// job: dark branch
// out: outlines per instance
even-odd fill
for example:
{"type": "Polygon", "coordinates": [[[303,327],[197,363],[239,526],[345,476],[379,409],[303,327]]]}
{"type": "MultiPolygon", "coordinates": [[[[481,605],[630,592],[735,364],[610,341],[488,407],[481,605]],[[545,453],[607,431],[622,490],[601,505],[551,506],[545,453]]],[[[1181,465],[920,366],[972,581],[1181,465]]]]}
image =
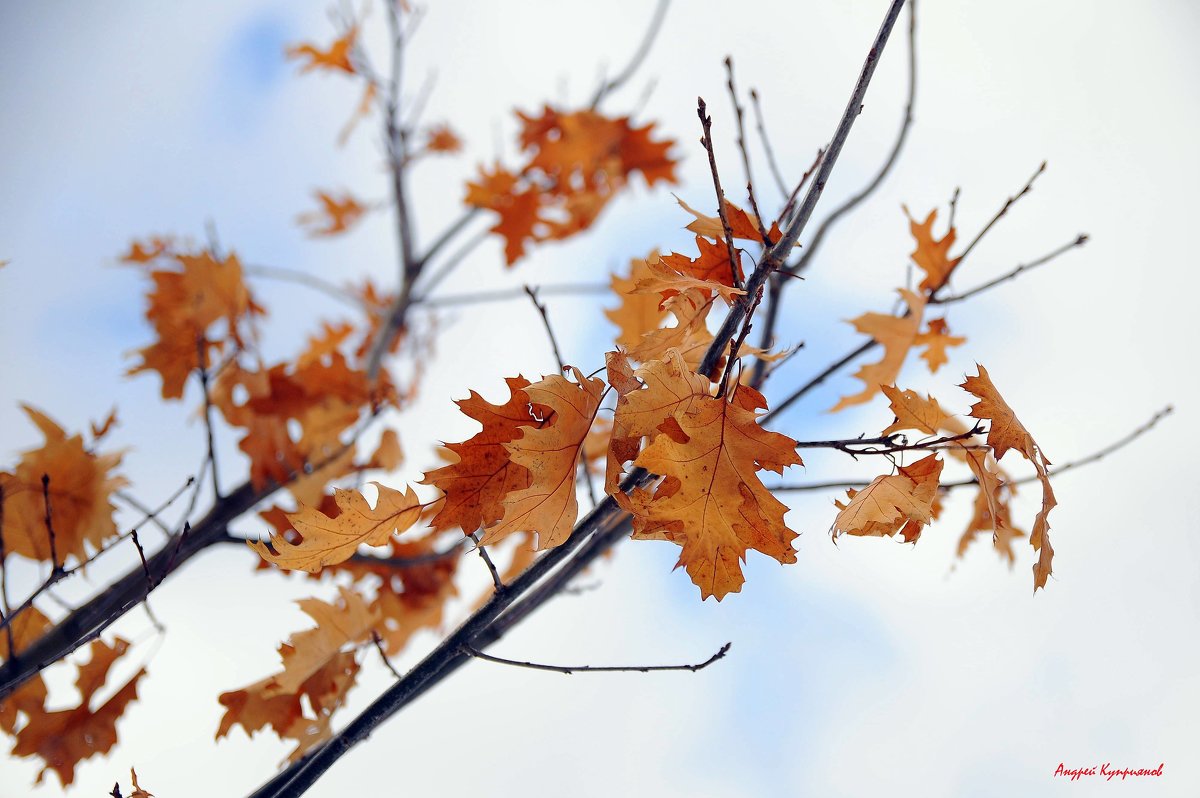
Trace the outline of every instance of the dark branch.
{"type": "Polygon", "coordinates": [[[537,289],[526,285],[524,290],[540,316],[555,358],[560,373],[564,371],[566,367],[558,343],[548,316],[546,306],[537,299],[537,289]]]}
{"type": "Polygon", "coordinates": [[[714,654],[705,661],[695,664],[636,666],[595,666],[591,665],[569,666],[553,665],[508,659],[484,653],[465,645],[462,650],[472,657],[499,664],[570,675],[578,673],[621,672],[635,672],[646,673],[662,671],[685,671],[696,672],[702,670],[725,656],[731,647],[731,643],[726,643],[714,654]]]}
{"type": "Polygon", "coordinates": [[[812,215],[857,117],[862,109],[862,104],[882,52],[896,20],[904,4],[904,0],[893,0],[864,63],[853,91],[811,185],[780,240],[765,253],[746,285],[747,294],[736,301],[715,336],[698,369],[698,373],[711,377],[728,343],[734,336],[759,295],[759,291],[767,279],[775,270],[780,269],[786,257],[794,247],[812,215]]]}
{"type": "Polygon", "coordinates": [[[1024,272],[1029,271],[1053,260],[1066,252],[1085,244],[1089,239],[1088,234],[1080,234],[1076,239],[1027,264],[1021,264],[1008,272],[996,278],[969,290],[953,296],[936,298],[931,299],[928,304],[948,304],[961,301],[1015,278],[1024,272]]]}
{"type": "Polygon", "coordinates": [[[726,202],[719,175],[711,135],[711,119],[706,112],[706,105],[703,98],[697,97],[697,113],[701,123],[703,132],[701,143],[706,151],[715,189],[719,217],[721,221],[730,265],[731,278],[735,288],[741,288],[740,271],[740,259],[733,242],[733,238],[726,208],[726,202]]]}

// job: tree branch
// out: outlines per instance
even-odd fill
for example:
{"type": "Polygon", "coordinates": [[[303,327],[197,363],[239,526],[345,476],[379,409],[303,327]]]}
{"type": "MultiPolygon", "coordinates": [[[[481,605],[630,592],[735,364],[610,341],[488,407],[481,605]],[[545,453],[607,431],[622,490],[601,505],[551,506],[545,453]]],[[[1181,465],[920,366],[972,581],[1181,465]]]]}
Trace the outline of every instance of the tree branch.
{"type": "Polygon", "coordinates": [[[893,0],[869,51],[853,91],[811,185],[792,220],[788,225],[780,241],[768,249],[746,284],[747,293],[734,304],[715,336],[697,371],[711,378],[728,342],[732,339],[751,307],[769,275],[780,268],[806,226],[822,194],[856,118],[862,110],[862,103],[885,45],[897,18],[904,4],[904,0],[893,0]]]}
{"type": "Polygon", "coordinates": [[[597,666],[591,665],[569,666],[552,665],[504,658],[484,653],[468,646],[463,646],[463,651],[471,657],[499,664],[571,675],[575,673],[620,672],[636,672],[645,673],[667,671],[685,671],[696,672],[704,669],[725,656],[731,648],[731,643],[726,643],[717,652],[701,663],[693,664],[638,666],[597,666]]]}

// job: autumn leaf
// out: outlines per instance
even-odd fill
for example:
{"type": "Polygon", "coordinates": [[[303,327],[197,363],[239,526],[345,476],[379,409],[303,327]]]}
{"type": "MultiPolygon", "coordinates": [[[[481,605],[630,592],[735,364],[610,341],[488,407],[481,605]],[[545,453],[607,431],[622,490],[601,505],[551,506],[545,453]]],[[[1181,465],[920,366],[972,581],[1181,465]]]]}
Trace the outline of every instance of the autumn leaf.
{"type": "Polygon", "coordinates": [[[884,354],[878,362],[861,366],[854,375],[865,384],[859,393],[841,398],[829,412],[836,412],[850,406],[864,403],[872,399],[886,385],[894,384],[910,349],[913,345],[920,329],[925,306],[925,299],[906,289],[898,290],[908,308],[908,314],[900,316],[869,312],[851,320],[859,332],[869,335],[884,348],[884,354]]]}
{"type": "MultiPolygon", "coordinates": [[[[730,231],[733,238],[761,242],[762,238],[759,228],[759,221],[755,215],[747,212],[733,203],[726,199],[725,204],[726,217],[730,225],[730,231]]],[[[724,235],[724,227],[719,215],[709,216],[701,213],[690,206],[680,198],[676,197],[678,204],[695,218],[686,228],[700,236],[704,236],[723,244],[724,235]]],[[[773,244],[779,241],[782,236],[777,223],[773,221],[768,232],[768,242],[773,244]]]]}
{"type": "Polygon", "coordinates": [[[288,570],[303,570],[315,573],[327,565],[341,563],[354,554],[360,545],[385,545],[393,535],[404,532],[418,520],[423,506],[410,487],[403,493],[376,482],[378,497],[375,508],[369,506],[364,496],[356,490],[335,489],[334,497],[340,512],[336,517],[331,518],[313,507],[303,506],[296,512],[288,515],[288,520],[303,538],[299,543],[291,543],[281,535],[271,535],[269,546],[261,541],[248,541],[248,545],[264,559],[288,570]]]}
{"type": "MultiPolygon", "coordinates": [[[[961,258],[950,258],[949,249],[955,244],[956,232],[952,226],[942,239],[935,238],[932,229],[938,213],[936,209],[931,211],[923,222],[918,223],[909,214],[910,228],[911,232],[916,241],[916,248],[911,255],[913,261],[925,274],[919,286],[921,292],[931,292],[941,287],[946,281],[961,258]]],[[[905,208],[906,216],[909,211],[905,208]]]]}
{"type": "Polygon", "coordinates": [[[424,150],[431,153],[448,154],[453,154],[462,150],[463,146],[462,141],[454,131],[445,123],[428,128],[425,132],[425,139],[424,150]]]}
{"type": "Polygon", "coordinates": [[[925,347],[925,351],[919,355],[926,361],[931,373],[936,373],[938,369],[948,361],[946,348],[959,346],[967,342],[965,337],[951,335],[944,319],[930,319],[926,330],[920,333],[914,338],[913,345],[917,347],[925,347]]]}
{"type": "MultiPolygon", "coordinates": [[[[501,503],[506,495],[530,486],[530,472],[525,466],[513,462],[506,444],[521,436],[525,426],[541,424],[530,412],[530,398],[525,390],[529,385],[529,381],[520,376],[505,379],[511,396],[501,405],[490,404],[472,390],[468,398],[456,402],[463,413],[482,425],[482,430],[464,442],[447,444],[447,448],[458,461],[426,473],[421,483],[437,487],[444,495],[444,503],[430,523],[435,529],[460,528],[467,534],[496,523],[504,513],[501,503]]],[[[538,418],[545,419],[553,412],[544,407],[539,413],[538,418]]]]}
{"type": "Polygon", "coordinates": [[[981,400],[971,407],[969,414],[973,417],[992,421],[986,440],[998,462],[1010,449],[1015,449],[1033,464],[1042,487],[1042,506],[1035,519],[1029,542],[1040,555],[1033,568],[1035,589],[1043,588],[1052,572],[1053,549],[1048,538],[1048,515],[1057,504],[1049,479],[1048,467],[1050,463],[1039,446],[995,387],[984,367],[977,364],[978,374],[967,378],[961,387],[981,400]]]}
{"type": "Polygon", "coordinates": [[[162,378],[162,396],[165,400],[182,398],[184,385],[192,372],[202,365],[208,366],[211,352],[243,347],[248,335],[242,324],[265,312],[255,301],[245,284],[241,261],[232,253],[222,259],[215,258],[209,251],[192,254],[174,254],[171,259],[179,270],[164,268],[149,272],[155,287],[147,297],[149,304],[146,315],[157,333],[157,341],[137,351],[142,360],[125,373],[131,375],[156,370],[162,378]]]}
{"type": "Polygon", "coordinates": [[[399,560],[409,560],[413,563],[403,568],[377,568],[373,570],[381,580],[381,586],[371,608],[381,616],[377,630],[388,654],[400,654],[414,634],[424,629],[436,629],[442,624],[446,603],[459,594],[454,581],[460,557],[461,547],[454,547],[442,552],[434,548],[440,536],[435,532],[412,541],[393,541],[389,556],[399,560]]]}
{"type": "Polygon", "coordinates": [[[346,646],[369,638],[371,630],[379,623],[379,615],[356,591],[339,586],[339,599],[332,603],[313,598],[298,600],[301,609],[318,624],[315,628],[294,634],[279,650],[284,669],[272,679],[266,694],[292,694],[297,692],[306,681],[323,668],[346,646]]]}
{"type": "Polygon", "coordinates": [[[943,464],[935,452],[907,466],[898,467],[898,473],[876,477],[867,487],[857,491],[852,489],[847,492],[850,499],[848,504],[836,503],[840,510],[831,528],[834,539],[842,534],[861,536],[892,536],[899,532],[906,542],[914,542],[919,536],[923,527],[931,522],[933,515],[933,505],[943,464]]]}
{"type": "Polygon", "coordinates": [[[126,708],[137,696],[137,683],[147,672],[142,668],[94,712],[90,707],[92,697],[105,682],[112,663],[128,649],[128,643],[118,638],[111,647],[99,640],[93,642],[91,659],[79,667],[78,685],[83,700],[76,708],[47,712],[33,712],[24,726],[17,733],[12,755],[22,757],[38,756],[45,762],[34,783],[40,783],[47,771],[54,770],[64,787],[73,782],[75,768],[79,762],[94,755],[107,753],[117,741],[116,723],[126,708]]]}
{"type": "MultiPolygon", "coordinates": [[[[700,254],[695,260],[676,252],[662,257],[657,261],[676,274],[694,278],[705,284],[700,286],[709,290],[718,290],[726,300],[745,292],[733,287],[741,285],[744,281],[744,274],[740,264],[731,265],[728,248],[722,239],[714,243],[701,236],[697,236],[695,240],[700,254]]],[[[663,274],[662,270],[652,271],[652,276],[662,279],[663,274]]],[[[664,290],[673,286],[665,285],[651,290],[664,290]]],[[[639,281],[639,289],[646,290],[648,286],[639,281]]]]}
{"type": "Polygon", "coordinates": [[[648,261],[658,258],[658,252],[653,252],[645,259],[631,259],[629,278],[623,278],[613,273],[611,279],[612,290],[620,299],[621,303],[618,307],[604,310],[606,317],[620,329],[615,343],[627,349],[638,345],[645,333],[658,328],[667,315],[667,311],[661,307],[662,297],[652,294],[648,294],[638,290],[638,282],[652,276],[648,261]]]}
{"type": "Polygon", "coordinates": [[[308,234],[315,237],[327,237],[346,232],[360,221],[369,208],[345,191],[338,197],[322,189],[313,193],[320,204],[319,210],[298,215],[297,223],[307,228],[308,234]]]}
{"type": "Polygon", "coordinates": [[[942,410],[937,400],[928,395],[923,399],[914,391],[900,389],[895,386],[885,385],[880,388],[890,402],[896,420],[882,432],[886,436],[905,429],[917,430],[926,435],[934,435],[943,430],[952,418],[942,410]]]}
{"type": "Polygon", "coordinates": [[[48,477],[47,490],[55,542],[56,564],[61,566],[71,557],[83,562],[108,539],[117,534],[110,498],[115,491],[128,484],[124,478],[111,473],[120,463],[123,453],[99,454],[89,450],[80,434],[70,436],[49,417],[29,406],[21,406],[46,439],[41,447],[24,452],[12,473],[0,472],[0,487],[3,491],[3,535],[6,551],[47,563],[52,556],[46,520],[46,498],[43,492],[43,477],[48,477]]]}
{"type": "Polygon", "coordinates": [[[670,435],[659,435],[639,456],[634,464],[667,478],[659,487],[652,500],[636,511],[647,523],[644,534],[659,533],[682,547],[678,563],[685,568],[705,599],[711,595],[719,600],[731,592],[739,592],[744,580],[739,563],[752,548],[785,563],[796,562],[792,542],[797,535],[783,524],[786,508],[760,480],[756,472],[763,468],[780,474],[785,466],[802,464],[791,437],[761,429],[756,420],[757,410],[767,407],[762,395],[747,386],[737,386],[732,399],[705,396],[692,399],[690,409],[675,419],[686,438],[681,441],[670,435]]]}
{"type": "Polygon", "coordinates": [[[328,723],[333,712],[344,704],[347,692],[354,686],[359,668],[353,650],[334,655],[324,666],[308,677],[295,693],[280,693],[271,676],[239,690],[229,691],[220,695],[217,701],[226,708],[216,735],[217,740],[228,734],[234,725],[241,725],[249,735],[270,726],[281,739],[291,739],[297,742],[297,746],[288,759],[293,761],[315,745],[333,735],[328,723]]]}
{"type": "Polygon", "coordinates": [[[323,49],[311,43],[304,43],[286,48],[285,56],[302,61],[300,72],[304,73],[314,70],[340,71],[349,74],[357,74],[351,58],[358,32],[357,26],[352,26],[341,36],[333,41],[327,48],[323,49]]]}
{"type": "Polygon", "coordinates": [[[615,195],[625,188],[632,174],[640,173],[648,184],[674,181],[674,162],[668,154],[673,142],[651,139],[652,125],[634,129],[627,118],[609,118],[591,109],[565,113],[548,105],[537,115],[517,113],[521,126],[518,140],[527,160],[519,169],[510,170],[497,164],[490,171],[482,168],[479,177],[468,184],[466,204],[494,211],[499,218],[491,230],[504,238],[506,262],[510,266],[523,256],[529,243],[567,238],[589,227],[615,195]]]}
{"type": "Polygon", "coordinates": [[[583,443],[595,417],[604,388],[603,380],[584,377],[578,369],[573,369],[575,383],[559,375],[551,375],[525,389],[532,403],[543,405],[554,412],[554,419],[542,428],[524,424],[520,437],[503,444],[513,463],[528,469],[531,476],[529,487],[509,493],[502,501],[504,515],[496,525],[486,528],[480,545],[489,545],[517,531],[537,532],[539,550],[551,548],[564,542],[570,534],[577,519],[576,472],[583,443]]]}
{"type": "Polygon", "coordinates": [[[154,798],[153,794],[147,791],[140,786],[138,782],[138,778],[135,769],[131,767],[130,771],[131,775],[132,791],[128,797],[129,798],[154,798]]]}

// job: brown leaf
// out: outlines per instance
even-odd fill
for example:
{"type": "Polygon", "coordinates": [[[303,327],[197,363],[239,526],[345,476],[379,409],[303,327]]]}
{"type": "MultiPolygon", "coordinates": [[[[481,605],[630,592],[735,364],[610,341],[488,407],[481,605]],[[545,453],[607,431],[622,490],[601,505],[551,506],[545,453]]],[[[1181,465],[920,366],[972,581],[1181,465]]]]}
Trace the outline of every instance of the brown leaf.
{"type": "Polygon", "coordinates": [[[509,493],[502,502],[504,514],[497,524],[486,529],[480,545],[491,544],[516,531],[537,532],[539,551],[559,545],[570,535],[578,516],[578,502],[576,496],[576,472],[582,445],[595,417],[604,388],[603,380],[586,378],[574,368],[575,383],[557,375],[551,375],[525,389],[531,402],[548,407],[554,412],[554,419],[544,427],[524,426],[521,437],[504,444],[513,463],[527,468],[532,476],[529,487],[509,493]]]}
{"type": "Polygon", "coordinates": [[[335,517],[329,517],[314,507],[304,506],[287,516],[290,523],[304,538],[298,543],[291,543],[282,535],[271,535],[269,546],[261,541],[248,541],[248,545],[264,559],[287,570],[304,570],[314,574],[325,566],[343,562],[351,557],[361,544],[380,546],[389,542],[392,536],[406,531],[418,520],[423,506],[411,488],[401,492],[375,482],[379,497],[374,508],[369,506],[364,496],[356,490],[335,489],[334,498],[341,512],[335,517]]]}
{"type": "Polygon", "coordinates": [[[1048,468],[1050,463],[1036,442],[995,387],[984,367],[977,364],[978,374],[967,378],[961,387],[981,400],[969,410],[972,417],[991,421],[987,442],[998,462],[1009,449],[1015,449],[1033,464],[1042,487],[1042,506],[1036,517],[1030,537],[1030,543],[1039,554],[1038,562],[1033,566],[1035,589],[1044,588],[1052,569],[1053,549],[1048,538],[1048,514],[1057,504],[1049,479],[1048,468]]]}
{"type": "Polygon", "coordinates": [[[634,509],[645,521],[642,534],[660,534],[682,546],[678,565],[684,566],[705,599],[712,594],[719,600],[731,592],[738,592],[744,580],[739,563],[752,548],[787,564],[796,560],[791,541],[797,536],[783,524],[786,508],[762,483],[755,472],[765,469],[781,473],[785,466],[802,464],[793,439],[781,434],[760,429],[755,414],[766,402],[754,389],[738,385],[732,400],[705,396],[690,400],[690,409],[676,419],[687,440],[681,441],[670,435],[659,435],[638,457],[635,464],[668,478],[660,485],[652,500],[634,509]]]}
{"type": "Polygon", "coordinates": [[[904,467],[898,467],[898,474],[877,476],[869,485],[861,490],[847,492],[850,499],[848,504],[836,503],[840,510],[831,528],[834,539],[842,534],[861,536],[891,536],[899,532],[907,543],[918,539],[923,527],[931,522],[933,517],[933,505],[943,464],[935,453],[904,467]]]}
{"type": "Polygon", "coordinates": [[[124,478],[110,473],[119,465],[123,453],[99,454],[89,451],[80,435],[70,436],[49,417],[29,406],[21,406],[46,439],[41,447],[23,452],[20,461],[11,473],[0,472],[0,486],[3,490],[3,533],[6,551],[47,563],[51,558],[42,475],[49,476],[48,492],[58,565],[63,565],[69,557],[84,561],[107,540],[117,534],[110,498],[114,491],[128,484],[124,478]]]}

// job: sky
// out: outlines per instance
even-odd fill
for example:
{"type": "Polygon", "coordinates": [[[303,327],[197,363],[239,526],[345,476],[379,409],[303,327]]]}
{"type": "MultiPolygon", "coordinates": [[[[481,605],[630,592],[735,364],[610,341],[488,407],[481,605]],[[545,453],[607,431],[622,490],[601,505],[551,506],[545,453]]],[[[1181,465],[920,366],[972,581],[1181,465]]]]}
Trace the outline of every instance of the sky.
{"type": "MultiPolygon", "coordinates": [[[[310,795],[835,796],[1052,796],[1102,790],[1053,777],[1057,766],[1165,767],[1163,777],[1105,787],[1122,795],[1186,796],[1200,790],[1194,747],[1200,696],[1200,544],[1190,500],[1200,486],[1194,465],[1198,274],[1192,258],[1200,130],[1200,9],[1184,0],[964,4],[926,0],[918,6],[918,90],[911,138],[883,188],[831,234],[806,281],[790,288],[780,337],[806,347],[773,377],[767,399],[774,401],[859,342],[846,318],[891,308],[912,245],[901,204],[922,215],[960,190],[958,230],[972,236],[1045,159],[1049,169],[981,245],[953,287],[963,291],[1088,232],[1088,246],[950,310],[951,329],[969,339],[936,376],[910,362],[901,381],[962,413],[972,401],[954,386],[980,361],[1054,462],[1068,462],[1117,440],[1169,403],[1177,411],[1150,434],[1102,461],[1055,479],[1054,577],[1033,596],[1028,545],[1011,570],[983,544],[953,559],[969,502],[957,496],[915,547],[870,538],[829,542],[833,494],[788,495],[800,556],[786,568],[751,552],[743,593],[702,603],[665,543],[627,544],[587,575],[599,588],[552,602],[494,649],[500,656],[555,663],[625,664],[698,662],[730,640],[730,656],[701,673],[557,675],[474,662],[380,729],[321,779],[310,795]]],[[[130,351],[148,343],[141,277],[115,262],[132,238],[158,232],[203,238],[207,224],[247,263],[291,268],[331,280],[395,277],[392,217],[379,212],[347,237],[312,241],[294,224],[316,188],[345,188],[371,200],[388,195],[376,132],[364,125],[342,149],[334,143],[359,91],[338,77],[298,77],[281,52],[291,42],[332,38],[325,3],[251,2],[71,4],[60,1],[0,7],[0,258],[12,261],[0,271],[0,463],[40,442],[18,405],[28,401],[74,430],[118,405],[123,423],[111,437],[137,494],[152,502],[175,491],[204,455],[192,403],[161,403],[154,377],[124,378],[130,351]]],[[[252,573],[253,555],[232,547],[199,555],[151,597],[164,637],[137,611],[114,626],[150,670],[112,753],[81,764],[71,795],[102,795],[132,767],[158,797],[247,794],[272,774],[287,748],[268,735],[212,740],[221,712],[215,696],[273,673],[278,642],[307,625],[294,600],[332,587],[252,573]]],[[[887,3],[675,2],[644,66],[607,108],[656,122],[680,144],[679,196],[698,207],[714,205],[694,107],[697,94],[708,101],[727,185],[737,185],[738,157],[721,59],[734,57],[741,86],[758,88],[782,171],[795,179],[832,132],[887,3]]],[[[633,53],[650,13],[649,3],[534,0],[504,3],[430,2],[406,63],[411,98],[431,78],[426,120],[451,124],[466,140],[466,154],[425,164],[413,176],[418,246],[460,213],[464,183],[481,163],[511,154],[512,111],[551,102],[577,107],[633,53]]],[[[450,402],[473,389],[496,401],[506,376],[552,374],[554,362],[533,308],[519,303],[465,309],[450,316],[417,404],[392,420],[409,458],[388,484],[413,480],[433,462],[433,445],[474,432],[450,402]]],[[[499,243],[481,246],[443,291],[600,281],[655,248],[685,251],[691,237],[670,193],[637,187],[609,208],[589,235],[541,247],[515,270],[504,269],[499,243]]],[[[905,98],[903,28],[897,29],[816,218],[870,178],[896,134],[905,98]]],[[[776,429],[802,440],[875,434],[892,419],[882,402],[832,416],[825,411],[858,385],[844,372],[776,420],[776,429]]],[[[337,306],[305,287],[262,281],[254,287],[272,310],[265,349],[282,357],[337,306]]],[[[549,301],[566,359],[590,372],[614,336],[594,296],[549,301]]],[[[788,481],[871,478],[879,465],[816,453],[788,481]]],[[[32,792],[33,762],[0,760],[0,797],[61,794],[54,777],[32,792]]],[[[80,600],[133,561],[98,566],[62,588],[65,601],[80,600]]],[[[341,723],[387,687],[387,672],[370,661],[341,723]]],[[[245,467],[228,439],[218,451],[226,485],[245,467]]],[[[369,47],[383,44],[379,3],[366,19],[369,47]]],[[[397,663],[408,667],[436,641],[424,634],[397,663]]],[[[10,591],[37,583],[33,569],[13,566],[10,591]]],[[[762,193],[775,201],[758,146],[751,148],[762,193]]],[[[1023,491],[1015,511],[1028,522],[1037,510],[1035,491],[1023,491]]],[[[71,704],[70,675],[55,675],[53,699],[71,704]]]]}

